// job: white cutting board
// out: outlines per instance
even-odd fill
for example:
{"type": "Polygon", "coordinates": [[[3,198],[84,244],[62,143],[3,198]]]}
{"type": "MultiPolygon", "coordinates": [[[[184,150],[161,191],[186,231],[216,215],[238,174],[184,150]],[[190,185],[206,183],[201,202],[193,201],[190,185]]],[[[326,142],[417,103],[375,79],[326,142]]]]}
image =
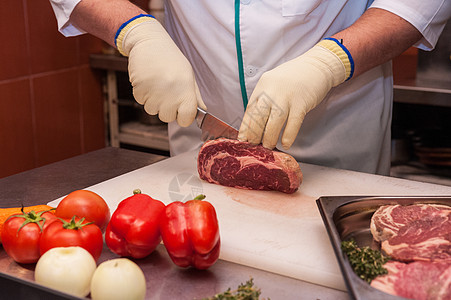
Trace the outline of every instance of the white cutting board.
{"type": "MultiPolygon", "coordinates": [[[[355,172],[322,167],[308,164],[301,164],[304,180],[300,188],[296,193],[289,195],[278,192],[264,191],[252,191],[226,187],[208,183],[199,179],[197,171],[197,151],[179,155],[122,175],[87,188],[101,195],[107,202],[113,212],[120,201],[131,195],[134,189],[139,188],[142,192],[162,201],[166,204],[176,200],[188,200],[201,193],[207,195],[206,199],[215,206],[219,221],[221,241],[221,259],[245,265],[337,289],[346,290],[338,265],[315,201],[319,196],[357,195],[451,195],[451,187],[423,183],[355,172]]],[[[62,198],[58,198],[48,204],[55,207],[62,198]]]]}

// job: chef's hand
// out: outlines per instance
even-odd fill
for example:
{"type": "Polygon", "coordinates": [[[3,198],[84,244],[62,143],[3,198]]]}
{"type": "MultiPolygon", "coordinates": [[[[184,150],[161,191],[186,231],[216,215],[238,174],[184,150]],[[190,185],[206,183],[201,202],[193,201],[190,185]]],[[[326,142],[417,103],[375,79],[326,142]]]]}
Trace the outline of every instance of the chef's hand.
{"type": "Polygon", "coordinates": [[[336,86],[351,77],[353,68],[351,55],[344,51],[341,44],[335,40],[324,39],[304,54],[273,69],[264,73],[258,82],[250,98],[239,132],[238,139],[256,144],[262,143],[264,147],[271,149],[275,147],[280,135],[283,125],[286,124],[281,140],[283,148],[288,149],[293,144],[306,114],[320,103],[332,87],[336,86]]]}
{"type": "Polygon", "coordinates": [[[206,107],[202,100],[191,65],[175,44],[161,24],[151,16],[142,16],[128,23],[120,32],[116,40],[117,49],[124,55],[130,57],[128,66],[130,81],[133,87],[133,94],[137,102],[143,105],[146,112],[151,115],[159,115],[160,120],[167,122],[177,120],[179,125],[185,127],[190,125],[195,118],[198,106],[206,110],[206,107]]]}

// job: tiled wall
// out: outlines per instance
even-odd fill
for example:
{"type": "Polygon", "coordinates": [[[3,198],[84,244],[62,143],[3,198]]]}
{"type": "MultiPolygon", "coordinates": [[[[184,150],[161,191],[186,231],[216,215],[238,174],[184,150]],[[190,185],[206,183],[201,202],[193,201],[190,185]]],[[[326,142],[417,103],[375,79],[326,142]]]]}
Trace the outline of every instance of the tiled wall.
{"type": "Polygon", "coordinates": [[[89,65],[89,53],[100,53],[104,44],[98,39],[88,35],[72,38],[66,38],[57,31],[56,21],[49,0],[3,0],[0,9],[0,178],[97,149],[106,146],[102,91],[101,86],[101,74],[92,71],[89,65]]]}

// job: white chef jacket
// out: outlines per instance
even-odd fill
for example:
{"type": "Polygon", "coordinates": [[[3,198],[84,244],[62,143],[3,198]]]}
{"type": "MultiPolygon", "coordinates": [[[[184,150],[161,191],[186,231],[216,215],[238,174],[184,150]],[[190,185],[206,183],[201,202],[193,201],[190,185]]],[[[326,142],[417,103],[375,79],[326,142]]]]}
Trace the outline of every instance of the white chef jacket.
{"type": "MultiPolygon", "coordinates": [[[[260,76],[265,72],[304,53],[324,37],[329,37],[354,23],[370,5],[393,12],[413,24],[424,36],[415,46],[425,49],[433,48],[451,13],[451,0],[383,0],[367,1],[345,0],[239,0],[233,1],[187,0],[166,0],[165,5],[165,25],[169,33],[193,66],[202,97],[210,112],[238,128],[245,110],[243,92],[250,96],[260,76]],[[238,59],[241,55],[244,80],[240,86],[238,59]],[[236,31],[239,27],[240,40],[236,41],[236,31]],[[242,51],[236,51],[239,43],[242,51]]],[[[390,165],[391,118],[392,106],[392,83],[391,63],[385,63],[332,89],[321,103],[307,114],[293,147],[286,151],[302,162],[372,173],[388,174],[390,165]]],[[[201,144],[200,131],[195,124],[183,129],[174,122],[169,124],[170,145],[171,155],[199,148],[201,144]]],[[[51,0],[57,18],[60,31],[66,35],[83,33],[70,24],[69,18],[71,10],[79,0],[51,0]]]]}

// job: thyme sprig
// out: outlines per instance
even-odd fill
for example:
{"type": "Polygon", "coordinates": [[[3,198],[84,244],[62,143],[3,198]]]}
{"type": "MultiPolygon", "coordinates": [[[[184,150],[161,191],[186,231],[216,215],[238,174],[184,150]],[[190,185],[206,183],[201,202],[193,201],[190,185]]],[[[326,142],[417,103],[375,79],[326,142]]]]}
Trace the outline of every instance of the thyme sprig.
{"type": "MultiPolygon", "coordinates": [[[[232,291],[229,287],[225,292],[217,294],[209,298],[202,299],[204,300],[258,300],[261,294],[261,290],[255,287],[254,288],[253,277],[245,283],[241,283],[236,290],[232,291]]],[[[263,300],[265,299],[260,299],[263,300]]]]}
{"type": "Polygon", "coordinates": [[[382,266],[391,258],[383,255],[379,250],[374,250],[367,246],[359,248],[354,240],[349,241],[342,241],[341,246],[342,251],[346,254],[351,265],[355,273],[362,279],[369,283],[375,278],[380,275],[383,275],[388,273],[387,269],[382,266]]]}

